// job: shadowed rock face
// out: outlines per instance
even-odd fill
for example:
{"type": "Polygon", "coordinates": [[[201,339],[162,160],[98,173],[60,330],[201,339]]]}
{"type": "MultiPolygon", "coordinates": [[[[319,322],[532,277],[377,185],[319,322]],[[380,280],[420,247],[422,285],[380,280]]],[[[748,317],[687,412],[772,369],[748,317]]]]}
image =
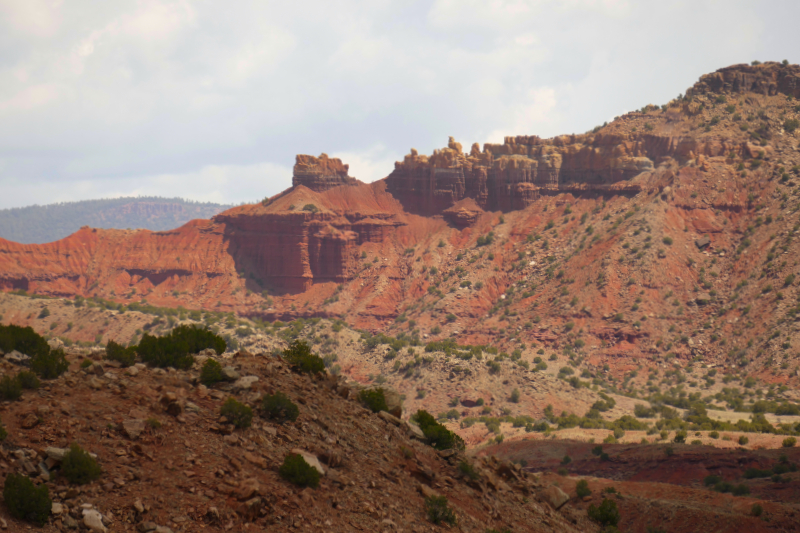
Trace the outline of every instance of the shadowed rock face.
{"type": "Polygon", "coordinates": [[[345,164],[338,158],[330,158],[324,153],[317,157],[301,154],[296,155],[296,163],[293,170],[293,177],[292,182],[293,186],[302,185],[314,191],[321,192],[342,185],[352,185],[360,182],[348,175],[349,165],[345,164]]]}

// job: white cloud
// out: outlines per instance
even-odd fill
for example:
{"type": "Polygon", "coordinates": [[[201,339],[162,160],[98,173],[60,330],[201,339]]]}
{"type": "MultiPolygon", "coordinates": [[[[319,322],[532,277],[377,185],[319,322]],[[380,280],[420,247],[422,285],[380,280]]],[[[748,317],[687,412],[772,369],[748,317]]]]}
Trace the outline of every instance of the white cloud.
{"type": "Polygon", "coordinates": [[[349,175],[367,183],[373,182],[388,176],[394,169],[394,165],[395,161],[402,160],[403,156],[397,152],[389,151],[383,145],[377,145],[363,151],[351,152],[337,152],[330,155],[334,157],[341,159],[343,163],[349,164],[349,175]]]}
{"type": "Polygon", "coordinates": [[[488,135],[487,142],[502,143],[505,136],[537,134],[541,136],[548,136],[547,132],[557,123],[556,111],[558,102],[555,89],[548,87],[544,87],[539,89],[529,90],[524,100],[514,100],[515,104],[510,106],[503,114],[502,128],[494,130],[488,135]]]}
{"type": "Polygon", "coordinates": [[[4,193],[24,200],[14,205],[27,205],[81,200],[91,198],[111,198],[125,196],[147,196],[180,197],[197,201],[227,204],[236,204],[242,201],[254,202],[275,194],[291,185],[292,169],[269,163],[260,163],[249,165],[207,165],[195,171],[126,177],[109,179],[77,180],[70,183],[69,187],[52,188],[52,184],[45,181],[28,182],[18,179],[5,179],[4,193]]]}
{"type": "Polygon", "coordinates": [[[59,22],[59,12],[63,0],[0,0],[0,20],[5,20],[5,24],[0,23],[0,27],[4,27],[9,31],[37,38],[44,38],[52,36],[58,28],[59,22]]]}

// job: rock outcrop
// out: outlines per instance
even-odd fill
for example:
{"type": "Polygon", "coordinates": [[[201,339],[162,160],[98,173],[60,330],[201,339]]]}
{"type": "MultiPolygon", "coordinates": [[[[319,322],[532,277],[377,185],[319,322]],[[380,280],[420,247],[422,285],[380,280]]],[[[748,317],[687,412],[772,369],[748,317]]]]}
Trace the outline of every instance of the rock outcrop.
{"type": "Polygon", "coordinates": [[[361,182],[348,175],[349,165],[345,164],[338,158],[330,158],[324,153],[317,157],[301,154],[296,155],[296,163],[294,167],[292,183],[295,187],[301,185],[315,191],[320,192],[343,185],[354,185],[361,182]]]}
{"type": "Polygon", "coordinates": [[[773,62],[767,62],[763,64],[748,65],[744,64],[734,65],[720,69],[715,72],[702,76],[698,82],[687,91],[687,95],[698,95],[710,92],[719,93],[743,93],[750,92],[770,96],[781,93],[800,99],[800,67],[796,65],[790,65],[773,62]]]}

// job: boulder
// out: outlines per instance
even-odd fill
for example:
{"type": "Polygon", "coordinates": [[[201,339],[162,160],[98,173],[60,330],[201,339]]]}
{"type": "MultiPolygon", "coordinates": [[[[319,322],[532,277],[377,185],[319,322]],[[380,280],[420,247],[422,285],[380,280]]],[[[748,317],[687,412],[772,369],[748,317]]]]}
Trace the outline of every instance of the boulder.
{"type": "Polygon", "coordinates": [[[58,338],[52,338],[47,341],[47,342],[49,346],[52,350],[64,348],[64,344],[62,340],[58,338]]]}
{"type": "Polygon", "coordinates": [[[388,408],[388,412],[398,418],[402,418],[402,398],[399,392],[393,388],[385,387],[383,389],[388,408]]]}
{"type": "Polygon", "coordinates": [[[13,364],[21,366],[29,366],[31,357],[20,352],[16,350],[14,350],[9,353],[5,354],[5,360],[13,364]]]}
{"type": "Polygon", "coordinates": [[[711,295],[707,293],[699,293],[695,298],[695,303],[698,305],[705,305],[710,303],[712,299],[711,295]]]}
{"type": "Polygon", "coordinates": [[[24,429],[31,429],[38,425],[40,421],[39,417],[32,413],[28,413],[21,422],[21,427],[24,429]]]}
{"type": "Polygon", "coordinates": [[[379,417],[388,422],[396,426],[400,426],[402,423],[401,419],[398,418],[390,413],[384,411],[378,413],[379,417]]]}
{"type": "Polygon", "coordinates": [[[238,371],[232,366],[225,366],[222,370],[223,378],[227,381],[237,381],[241,377],[238,371]]]}
{"type": "Polygon", "coordinates": [[[102,519],[102,515],[96,510],[92,509],[83,509],[83,520],[84,524],[89,530],[93,532],[97,532],[106,533],[107,529],[103,523],[102,519]]]}
{"type": "Polygon", "coordinates": [[[421,483],[418,487],[419,492],[426,498],[433,497],[437,497],[441,495],[438,492],[426,484],[421,483]]]}
{"type": "Polygon", "coordinates": [[[47,447],[45,450],[45,454],[50,458],[54,460],[59,462],[63,461],[66,456],[70,451],[70,448],[65,448],[47,447]]]}
{"type": "Polygon", "coordinates": [[[711,244],[711,240],[710,238],[706,236],[696,240],[695,243],[696,247],[701,250],[705,249],[707,247],[711,244]]]}
{"type": "Polygon", "coordinates": [[[302,449],[296,448],[291,450],[291,453],[300,455],[309,465],[313,467],[321,473],[319,474],[325,475],[325,470],[316,455],[302,449]]]}
{"type": "Polygon", "coordinates": [[[553,508],[557,510],[565,504],[570,498],[562,489],[555,485],[550,485],[543,491],[542,495],[543,499],[549,503],[553,508]]]}
{"type": "Polygon", "coordinates": [[[232,387],[234,391],[249,390],[252,386],[254,384],[260,380],[257,376],[245,376],[238,379],[233,383],[232,387]]]}
{"type": "Polygon", "coordinates": [[[137,439],[141,433],[145,430],[146,425],[146,421],[142,419],[129,419],[122,422],[123,430],[128,437],[133,440],[137,439]]]}
{"type": "Polygon", "coordinates": [[[408,434],[413,438],[420,440],[425,440],[426,438],[424,434],[421,429],[416,424],[405,422],[405,427],[408,434]]]}

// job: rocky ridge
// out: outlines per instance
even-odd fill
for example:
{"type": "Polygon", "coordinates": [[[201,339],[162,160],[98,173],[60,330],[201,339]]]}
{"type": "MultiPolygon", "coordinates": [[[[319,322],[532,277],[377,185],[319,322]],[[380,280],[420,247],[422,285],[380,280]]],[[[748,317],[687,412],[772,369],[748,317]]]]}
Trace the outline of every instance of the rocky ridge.
{"type": "MultiPolygon", "coordinates": [[[[211,389],[197,383],[199,363],[210,355],[199,356],[194,369],[187,371],[151,369],[139,364],[125,369],[99,358],[80,365],[83,355],[71,354],[69,372],[16,402],[3,404],[1,415],[9,434],[0,449],[0,468],[6,474],[20,471],[49,486],[53,501],[52,518],[43,530],[173,532],[246,530],[250,527],[313,529],[319,531],[434,531],[425,514],[424,497],[444,494],[458,517],[460,530],[482,532],[489,528],[513,527],[515,531],[596,531],[583,512],[576,512],[562,501],[549,504],[548,487],[537,475],[524,472],[518,465],[489,458],[474,461],[476,477],[464,477],[457,465],[467,458],[455,452],[438,452],[417,439],[407,424],[387,413],[373,414],[351,399],[354,390],[333,378],[314,378],[293,373],[280,358],[240,352],[222,360],[232,381],[211,389]],[[262,394],[282,391],[301,406],[298,421],[279,424],[257,418],[249,429],[237,430],[218,414],[224,399],[234,397],[257,408],[262,394]],[[96,455],[104,472],[98,481],[82,486],[70,486],[58,475],[59,463],[73,441],[96,455]],[[325,473],[317,490],[296,488],[282,479],[277,471],[285,455],[300,453],[325,473]]],[[[23,526],[2,511],[2,526],[21,531],[23,526]]]]}

